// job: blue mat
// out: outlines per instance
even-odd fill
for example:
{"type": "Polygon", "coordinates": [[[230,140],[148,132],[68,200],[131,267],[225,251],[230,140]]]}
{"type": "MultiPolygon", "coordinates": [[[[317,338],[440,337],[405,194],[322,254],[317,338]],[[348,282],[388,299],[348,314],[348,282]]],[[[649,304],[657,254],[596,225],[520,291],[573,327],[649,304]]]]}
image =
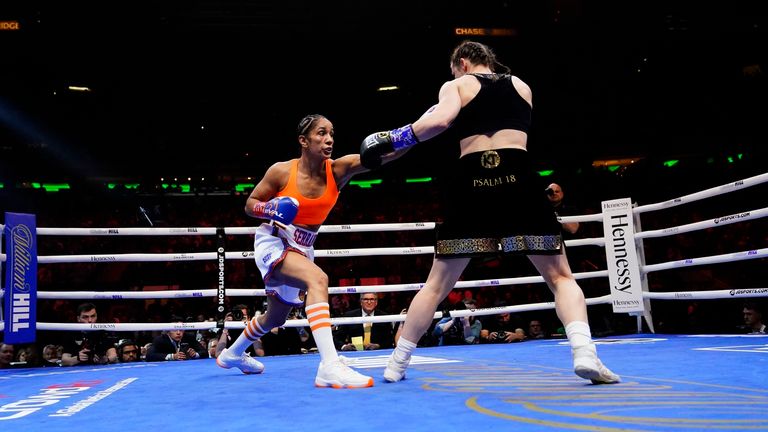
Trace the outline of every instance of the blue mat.
{"type": "Polygon", "coordinates": [[[356,368],[375,377],[374,388],[339,390],[313,387],[319,355],[313,354],[264,358],[265,373],[257,376],[218,368],[213,360],[130,364],[111,366],[7,370],[0,373],[0,424],[4,431],[49,431],[102,428],[140,430],[149,428],[228,431],[293,431],[309,429],[320,431],[438,431],[507,430],[546,431],[565,430],[598,431],[630,430],[635,431],[768,430],[768,336],[721,336],[637,335],[597,340],[601,360],[624,379],[621,384],[594,386],[572,374],[569,347],[561,340],[539,340],[513,344],[422,348],[417,351],[404,382],[384,383],[381,376],[388,351],[351,353],[356,368]]]}

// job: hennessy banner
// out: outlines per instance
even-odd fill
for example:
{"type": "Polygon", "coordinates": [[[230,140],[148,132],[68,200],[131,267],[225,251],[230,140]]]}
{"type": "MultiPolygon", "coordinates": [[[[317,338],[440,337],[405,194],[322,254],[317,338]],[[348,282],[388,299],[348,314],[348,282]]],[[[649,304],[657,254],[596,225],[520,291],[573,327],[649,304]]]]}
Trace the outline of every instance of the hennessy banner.
{"type": "Polygon", "coordinates": [[[644,306],[638,260],[634,237],[634,226],[631,200],[627,198],[602,202],[603,226],[608,273],[611,292],[611,300],[614,313],[643,312],[644,306]]]}
{"type": "Polygon", "coordinates": [[[37,254],[36,247],[36,224],[35,215],[6,212],[4,232],[6,257],[5,274],[4,313],[5,320],[4,331],[4,342],[10,344],[31,343],[35,341],[36,325],[37,254]]]}

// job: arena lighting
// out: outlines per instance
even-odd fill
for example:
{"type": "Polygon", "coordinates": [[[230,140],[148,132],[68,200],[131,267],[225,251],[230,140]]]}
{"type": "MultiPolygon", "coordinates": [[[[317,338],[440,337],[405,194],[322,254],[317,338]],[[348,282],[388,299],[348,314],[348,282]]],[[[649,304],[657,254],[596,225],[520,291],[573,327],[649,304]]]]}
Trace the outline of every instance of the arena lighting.
{"type": "MultiPolygon", "coordinates": [[[[125,189],[137,189],[141,185],[138,183],[127,183],[123,185],[125,189]]],[[[112,190],[116,188],[119,184],[115,183],[107,183],[106,185],[108,189],[112,190]]]]}
{"type": "Polygon", "coordinates": [[[4,183],[0,182],[0,189],[4,189],[4,183]]]}
{"type": "Polygon", "coordinates": [[[517,35],[517,30],[510,28],[488,28],[466,27],[457,27],[453,29],[456,36],[482,36],[505,37],[509,37],[517,35]]]}
{"type": "Polygon", "coordinates": [[[433,178],[429,177],[424,177],[422,178],[416,178],[410,179],[410,178],[405,180],[406,183],[416,183],[431,182],[433,178]]]}
{"type": "Polygon", "coordinates": [[[377,184],[381,184],[383,180],[379,179],[374,179],[370,180],[351,180],[348,184],[359,186],[357,187],[364,188],[372,188],[372,185],[377,184]]]}
{"type": "Polygon", "coordinates": [[[83,92],[89,92],[92,90],[88,87],[78,86],[68,86],[68,90],[72,91],[83,92]]]}
{"type": "Polygon", "coordinates": [[[543,171],[538,171],[539,176],[544,177],[550,176],[553,174],[554,170],[541,170],[543,171]]]}
{"type": "Polygon", "coordinates": [[[251,183],[239,183],[235,185],[235,191],[238,192],[244,192],[248,190],[255,188],[255,184],[251,183]]]}
{"type": "Polygon", "coordinates": [[[70,185],[67,183],[44,183],[43,182],[42,187],[46,192],[58,192],[59,190],[66,189],[70,189],[70,185]]]}
{"type": "Polygon", "coordinates": [[[663,166],[668,167],[672,167],[679,163],[679,160],[669,160],[664,162],[663,161],[663,166]]]}
{"type": "Polygon", "coordinates": [[[165,183],[161,184],[162,189],[166,189],[170,188],[173,189],[180,188],[182,193],[187,193],[191,191],[191,187],[190,184],[170,184],[165,183]]]}
{"type": "Polygon", "coordinates": [[[624,166],[633,164],[639,161],[644,157],[631,157],[629,158],[616,159],[602,160],[597,160],[593,161],[592,166],[596,167],[624,166]]]}
{"type": "Polygon", "coordinates": [[[397,86],[382,86],[377,89],[377,91],[381,92],[382,91],[392,91],[399,90],[399,87],[397,86]]]}

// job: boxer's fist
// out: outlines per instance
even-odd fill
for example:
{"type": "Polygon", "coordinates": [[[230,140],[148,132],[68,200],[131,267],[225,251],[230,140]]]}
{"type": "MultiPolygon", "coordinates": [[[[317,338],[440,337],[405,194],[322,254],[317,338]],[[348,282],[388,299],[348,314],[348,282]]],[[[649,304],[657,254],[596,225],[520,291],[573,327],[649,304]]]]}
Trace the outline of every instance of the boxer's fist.
{"type": "Polygon", "coordinates": [[[254,216],[259,218],[270,219],[287,225],[291,224],[297,215],[299,203],[295,198],[284,196],[280,197],[277,197],[265,202],[259,202],[253,206],[253,210],[254,216]]]}
{"type": "Polygon", "coordinates": [[[392,139],[390,132],[387,131],[383,132],[378,132],[370,135],[363,140],[360,151],[361,164],[368,169],[373,169],[377,168],[381,165],[383,156],[394,151],[392,139]]]}
{"type": "Polygon", "coordinates": [[[382,157],[393,152],[405,149],[419,143],[419,140],[414,133],[412,125],[407,125],[390,131],[378,132],[370,135],[364,139],[360,149],[361,164],[368,169],[378,168],[382,162],[382,157]]]}

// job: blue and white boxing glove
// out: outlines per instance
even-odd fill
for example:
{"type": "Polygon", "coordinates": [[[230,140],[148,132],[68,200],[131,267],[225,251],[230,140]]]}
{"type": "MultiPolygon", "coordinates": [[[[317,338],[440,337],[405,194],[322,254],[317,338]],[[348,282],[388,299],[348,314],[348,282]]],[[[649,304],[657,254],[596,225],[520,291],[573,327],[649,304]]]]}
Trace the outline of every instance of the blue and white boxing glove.
{"type": "Polygon", "coordinates": [[[363,140],[360,151],[361,163],[366,169],[374,169],[380,167],[384,155],[412,146],[420,142],[415,135],[411,123],[400,128],[389,131],[378,132],[370,135],[363,140]]]}
{"type": "Polygon", "coordinates": [[[296,217],[298,211],[299,203],[294,197],[282,196],[281,197],[277,197],[265,202],[258,202],[254,205],[253,210],[254,216],[259,218],[268,219],[287,225],[290,225],[296,217]]]}

